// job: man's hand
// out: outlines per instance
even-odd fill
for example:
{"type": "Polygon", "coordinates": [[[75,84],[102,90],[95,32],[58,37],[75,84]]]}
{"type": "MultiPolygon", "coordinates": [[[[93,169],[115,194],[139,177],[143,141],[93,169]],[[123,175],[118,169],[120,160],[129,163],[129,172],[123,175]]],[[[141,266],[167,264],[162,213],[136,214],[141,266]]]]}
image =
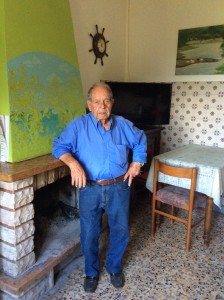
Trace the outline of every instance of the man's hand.
{"type": "Polygon", "coordinates": [[[70,169],[71,173],[71,184],[74,185],[79,188],[87,186],[86,185],[86,176],[84,170],[80,164],[71,154],[67,153],[64,153],[60,158],[60,160],[64,162],[70,169]]]}
{"type": "Polygon", "coordinates": [[[129,167],[124,177],[124,182],[129,176],[128,185],[131,186],[132,181],[134,177],[138,176],[140,174],[141,168],[140,164],[137,162],[132,162],[129,166],[129,167]]]}

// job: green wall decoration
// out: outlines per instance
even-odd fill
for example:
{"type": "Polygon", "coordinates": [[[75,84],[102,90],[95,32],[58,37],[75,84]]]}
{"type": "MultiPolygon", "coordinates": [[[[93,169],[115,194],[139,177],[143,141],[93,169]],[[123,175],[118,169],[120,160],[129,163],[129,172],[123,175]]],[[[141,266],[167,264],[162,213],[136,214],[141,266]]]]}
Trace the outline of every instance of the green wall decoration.
{"type": "Polygon", "coordinates": [[[0,95],[1,103],[0,114],[9,116],[8,128],[9,134],[7,139],[8,147],[7,161],[14,162],[28,159],[46,154],[51,152],[53,138],[58,135],[69,121],[85,112],[85,108],[82,90],[71,17],[70,12],[69,1],[53,0],[24,0],[20,3],[16,0],[5,0],[2,6],[4,13],[0,12],[1,22],[4,26],[4,33],[1,29],[0,36],[4,38],[4,44],[0,48],[0,53],[6,54],[0,58],[0,66],[3,66],[3,78],[0,82],[4,88],[0,95]]]}

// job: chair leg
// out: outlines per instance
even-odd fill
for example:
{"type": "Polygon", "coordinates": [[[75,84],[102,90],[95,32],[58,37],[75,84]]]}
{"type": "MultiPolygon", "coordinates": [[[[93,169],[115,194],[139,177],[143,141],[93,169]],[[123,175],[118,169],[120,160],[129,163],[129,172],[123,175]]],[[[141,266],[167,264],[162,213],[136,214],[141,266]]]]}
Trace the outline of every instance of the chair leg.
{"type": "Polygon", "coordinates": [[[152,216],[151,231],[151,238],[154,239],[155,231],[155,200],[153,200],[152,203],[152,216]]]}
{"type": "MultiPolygon", "coordinates": [[[[161,215],[157,214],[156,217],[156,230],[158,230],[160,226],[161,220],[161,215]]],[[[161,208],[161,202],[159,201],[156,202],[157,208],[159,211],[161,208]]]]}
{"type": "Polygon", "coordinates": [[[186,251],[189,252],[190,250],[190,243],[191,237],[192,221],[192,211],[189,211],[188,213],[188,217],[187,230],[186,245],[186,251]]]}
{"type": "Polygon", "coordinates": [[[212,218],[213,209],[214,203],[212,198],[208,197],[207,196],[206,203],[205,215],[204,232],[204,244],[207,248],[208,247],[210,240],[210,233],[212,218]]]}

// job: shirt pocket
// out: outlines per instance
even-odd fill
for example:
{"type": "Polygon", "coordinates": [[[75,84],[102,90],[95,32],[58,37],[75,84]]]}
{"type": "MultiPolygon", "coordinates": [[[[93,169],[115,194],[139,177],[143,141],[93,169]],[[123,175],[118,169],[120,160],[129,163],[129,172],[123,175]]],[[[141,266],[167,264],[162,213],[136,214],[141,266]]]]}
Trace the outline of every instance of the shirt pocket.
{"type": "Polygon", "coordinates": [[[109,154],[110,160],[111,162],[121,166],[124,166],[128,161],[128,155],[129,151],[127,146],[125,145],[119,145],[111,143],[109,143],[109,154]]]}

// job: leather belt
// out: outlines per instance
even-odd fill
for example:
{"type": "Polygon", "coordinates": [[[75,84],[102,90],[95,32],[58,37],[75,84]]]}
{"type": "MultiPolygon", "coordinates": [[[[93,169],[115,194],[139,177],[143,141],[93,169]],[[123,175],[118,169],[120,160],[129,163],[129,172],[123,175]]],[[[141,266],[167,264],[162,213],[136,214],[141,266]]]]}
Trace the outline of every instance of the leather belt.
{"type": "Polygon", "coordinates": [[[108,185],[118,183],[123,181],[124,177],[124,175],[122,175],[113,179],[103,180],[99,180],[95,181],[91,180],[87,180],[88,183],[93,184],[104,185],[108,185]]]}

